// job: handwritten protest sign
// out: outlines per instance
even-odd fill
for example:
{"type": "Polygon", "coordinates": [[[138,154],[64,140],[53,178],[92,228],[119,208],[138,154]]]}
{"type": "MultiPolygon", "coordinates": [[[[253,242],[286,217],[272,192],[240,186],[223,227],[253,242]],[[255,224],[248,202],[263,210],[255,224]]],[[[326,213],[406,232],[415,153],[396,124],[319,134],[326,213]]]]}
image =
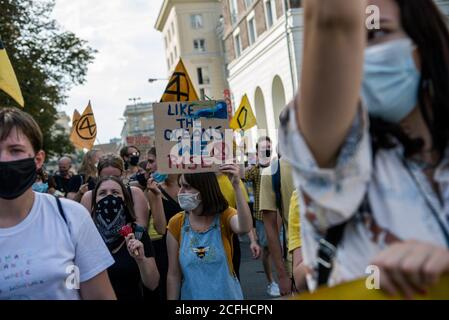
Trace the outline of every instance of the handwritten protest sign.
{"type": "Polygon", "coordinates": [[[158,171],[165,173],[186,173],[217,172],[219,164],[232,163],[233,157],[232,141],[233,139],[232,132],[229,128],[227,105],[225,101],[206,101],[202,102],[170,102],[154,104],[155,134],[155,144],[157,151],[157,157],[158,171]]]}

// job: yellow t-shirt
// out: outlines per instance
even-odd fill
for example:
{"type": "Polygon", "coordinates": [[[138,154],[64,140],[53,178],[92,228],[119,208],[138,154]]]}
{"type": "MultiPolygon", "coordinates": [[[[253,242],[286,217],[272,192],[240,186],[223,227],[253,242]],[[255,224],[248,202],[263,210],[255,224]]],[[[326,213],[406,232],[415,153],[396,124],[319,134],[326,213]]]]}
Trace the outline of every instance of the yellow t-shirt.
{"type": "MultiPolygon", "coordinates": [[[[280,160],[281,170],[281,186],[283,213],[283,222],[286,229],[288,229],[288,219],[289,215],[290,201],[294,188],[291,165],[287,162],[283,160],[280,160]]],[[[272,177],[271,173],[272,169],[271,166],[262,171],[261,183],[260,188],[260,196],[259,210],[273,211],[277,211],[276,196],[272,186],[272,177]]],[[[287,241],[288,239],[288,231],[287,233],[287,241]]]]}
{"type": "Polygon", "coordinates": [[[288,243],[289,252],[293,252],[295,249],[300,248],[302,244],[301,241],[301,234],[300,232],[301,228],[300,219],[299,202],[299,198],[297,190],[295,190],[292,195],[290,203],[289,214],[289,222],[288,226],[289,230],[289,245],[288,243]]]}
{"type": "Polygon", "coordinates": [[[154,220],[152,215],[151,215],[149,220],[148,231],[149,236],[152,241],[159,240],[163,238],[163,235],[160,235],[156,230],[154,226],[154,220]]]}
{"type": "MultiPolygon", "coordinates": [[[[229,179],[226,175],[221,174],[217,176],[217,178],[220,189],[225,198],[228,202],[229,206],[236,209],[236,199],[234,189],[229,179]]],[[[247,202],[249,202],[249,197],[244,184],[241,180],[240,183],[240,187],[247,202]]]]}

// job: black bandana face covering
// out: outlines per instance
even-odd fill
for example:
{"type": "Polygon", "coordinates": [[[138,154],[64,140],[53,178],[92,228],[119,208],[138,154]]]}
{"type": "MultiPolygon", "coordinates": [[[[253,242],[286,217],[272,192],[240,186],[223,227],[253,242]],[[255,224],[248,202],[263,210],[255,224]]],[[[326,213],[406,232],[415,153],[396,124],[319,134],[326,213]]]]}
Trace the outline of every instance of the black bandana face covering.
{"type": "Polygon", "coordinates": [[[27,159],[5,162],[0,162],[0,198],[10,200],[16,199],[25,193],[33,184],[36,180],[37,177],[35,160],[34,158],[27,158],[27,159]]]}
{"type": "Polygon", "coordinates": [[[117,248],[123,240],[123,238],[118,231],[127,223],[127,216],[124,202],[121,198],[109,195],[97,203],[96,216],[95,223],[103,239],[110,250],[117,248]]]}

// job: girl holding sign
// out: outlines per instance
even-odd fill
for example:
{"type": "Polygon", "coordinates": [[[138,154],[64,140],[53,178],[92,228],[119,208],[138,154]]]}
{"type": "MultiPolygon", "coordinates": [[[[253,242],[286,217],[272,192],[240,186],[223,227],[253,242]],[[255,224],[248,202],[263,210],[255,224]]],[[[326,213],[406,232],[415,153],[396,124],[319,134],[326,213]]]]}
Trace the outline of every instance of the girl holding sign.
{"type": "Polygon", "coordinates": [[[178,194],[178,202],[184,211],[176,215],[168,223],[167,246],[169,261],[169,268],[167,280],[167,299],[172,300],[178,299],[185,300],[201,300],[205,299],[220,300],[239,300],[243,299],[242,289],[233,269],[232,258],[232,237],[236,234],[246,234],[252,229],[252,219],[249,207],[240,187],[240,179],[239,166],[234,164],[220,166],[220,172],[228,176],[234,189],[237,201],[237,209],[230,208],[228,204],[220,190],[215,173],[184,174],[180,178],[180,190],[178,194]]]}

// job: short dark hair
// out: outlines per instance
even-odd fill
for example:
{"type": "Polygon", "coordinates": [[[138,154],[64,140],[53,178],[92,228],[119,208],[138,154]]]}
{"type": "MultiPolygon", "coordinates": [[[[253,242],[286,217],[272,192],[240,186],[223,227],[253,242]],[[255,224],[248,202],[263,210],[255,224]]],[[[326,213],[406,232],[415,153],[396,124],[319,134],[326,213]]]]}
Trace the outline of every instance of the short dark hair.
{"type": "Polygon", "coordinates": [[[222,193],[215,173],[199,173],[195,174],[185,174],[183,175],[186,182],[192,187],[196,189],[200,192],[201,197],[203,206],[203,216],[212,216],[216,214],[220,214],[226,210],[229,206],[228,202],[222,193]]]}
{"type": "Polygon", "coordinates": [[[39,126],[36,122],[31,115],[16,108],[11,108],[0,108],[0,141],[5,140],[10,134],[13,128],[15,128],[22,133],[26,137],[27,137],[31,144],[35,153],[43,149],[43,136],[39,126]]]}
{"type": "Polygon", "coordinates": [[[148,150],[147,155],[154,155],[152,156],[156,157],[156,148],[154,147],[152,147],[148,150]]]}
{"type": "Polygon", "coordinates": [[[133,205],[132,195],[130,194],[131,190],[126,187],[121,180],[122,179],[112,176],[108,177],[104,177],[99,180],[94,189],[92,193],[91,212],[95,222],[96,218],[95,212],[97,208],[96,198],[98,190],[102,184],[107,181],[113,181],[120,185],[122,192],[124,196],[124,201],[126,208],[128,216],[129,222],[136,222],[136,217],[134,209],[134,203],[133,205]]]}
{"type": "Polygon", "coordinates": [[[135,148],[139,153],[139,154],[141,153],[139,149],[136,146],[132,145],[127,145],[129,146],[125,146],[120,149],[120,155],[123,159],[126,156],[128,156],[128,149],[131,148],[135,148]]]}

